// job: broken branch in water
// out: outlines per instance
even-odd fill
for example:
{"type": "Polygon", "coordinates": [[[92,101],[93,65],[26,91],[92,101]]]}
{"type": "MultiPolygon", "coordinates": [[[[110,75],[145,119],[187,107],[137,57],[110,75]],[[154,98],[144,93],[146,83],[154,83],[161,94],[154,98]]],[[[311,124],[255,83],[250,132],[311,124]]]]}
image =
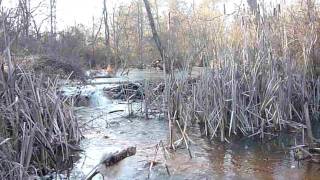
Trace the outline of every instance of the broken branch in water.
{"type": "Polygon", "coordinates": [[[148,179],[150,179],[152,168],[154,164],[155,161],[156,163],[156,159],[158,152],[159,148],[159,144],[156,145],[154,160],[150,162],[149,171],[148,175],[148,179]]]}
{"type": "Polygon", "coordinates": [[[120,112],[124,112],[124,110],[116,110],[108,112],[108,114],[110,114],[120,112]]]}
{"type": "Polygon", "coordinates": [[[107,167],[112,166],[116,164],[122,160],[128,157],[132,156],[136,154],[136,147],[130,147],[123,150],[117,152],[106,155],[98,165],[94,167],[91,171],[87,176],[85,179],[86,180],[90,180],[99,173],[98,168],[101,165],[103,165],[107,167]]]}
{"type": "Polygon", "coordinates": [[[304,160],[310,160],[315,163],[320,163],[319,157],[320,153],[320,149],[318,148],[311,148],[307,145],[297,145],[297,146],[290,148],[290,149],[294,151],[294,157],[298,162],[304,160]]]}
{"type": "Polygon", "coordinates": [[[171,174],[169,170],[169,168],[166,162],[167,158],[166,153],[168,153],[169,154],[166,149],[163,143],[163,141],[160,141],[155,147],[155,154],[154,159],[149,162],[150,166],[149,164],[149,169],[148,178],[146,179],[150,179],[151,175],[151,173],[153,166],[158,164],[159,162],[156,161],[159,149],[162,147],[162,150],[164,159],[164,163],[163,163],[166,169],[167,174],[170,176],[171,176],[171,174]]]}
{"type": "Polygon", "coordinates": [[[176,120],[176,122],[182,135],[182,137],[184,141],[189,154],[190,159],[192,159],[192,156],[191,151],[189,147],[187,137],[186,139],[185,133],[182,129],[178,120],[176,120]]]}

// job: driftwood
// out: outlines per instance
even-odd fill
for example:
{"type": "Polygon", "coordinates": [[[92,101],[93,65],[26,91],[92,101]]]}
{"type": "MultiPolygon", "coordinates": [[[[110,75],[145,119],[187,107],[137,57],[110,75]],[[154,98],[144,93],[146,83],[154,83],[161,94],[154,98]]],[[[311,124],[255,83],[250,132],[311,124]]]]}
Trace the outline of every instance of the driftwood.
{"type": "Polygon", "coordinates": [[[130,100],[139,99],[143,99],[144,95],[143,88],[141,84],[139,83],[129,83],[125,84],[122,84],[118,86],[110,88],[104,88],[104,91],[113,99],[130,100]]]}
{"type": "Polygon", "coordinates": [[[320,157],[319,159],[320,153],[320,148],[311,148],[307,146],[309,145],[299,145],[294,147],[290,148],[293,150],[294,150],[294,156],[295,160],[299,161],[306,160],[316,163],[320,163],[320,157]]]}
{"type": "MultiPolygon", "coordinates": [[[[122,82],[124,83],[117,86],[109,88],[110,87],[106,88],[103,89],[106,94],[111,98],[113,99],[128,100],[141,100],[145,98],[145,90],[146,90],[142,82],[122,82]]],[[[150,85],[156,87],[151,90],[153,95],[158,95],[163,93],[165,88],[165,84],[161,82],[158,84],[154,84],[150,85]]],[[[194,78],[188,78],[187,82],[190,86],[191,88],[191,85],[196,83],[198,79],[198,77],[194,78]]],[[[178,88],[179,87],[175,86],[173,88],[174,90],[178,88]]]]}
{"type": "Polygon", "coordinates": [[[99,173],[98,168],[102,165],[106,166],[107,167],[112,166],[116,164],[122,160],[128,157],[132,156],[136,154],[136,147],[129,147],[129,148],[106,155],[98,165],[94,167],[92,171],[89,173],[85,179],[86,180],[90,180],[99,173]]]}

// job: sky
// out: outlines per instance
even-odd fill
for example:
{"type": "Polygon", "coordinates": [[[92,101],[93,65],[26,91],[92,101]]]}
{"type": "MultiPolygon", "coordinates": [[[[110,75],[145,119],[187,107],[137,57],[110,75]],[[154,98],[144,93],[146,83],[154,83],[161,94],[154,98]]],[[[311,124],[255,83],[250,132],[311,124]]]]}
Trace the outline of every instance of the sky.
{"type": "MultiPolygon", "coordinates": [[[[97,19],[102,16],[103,8],[103,0],[56,0],[57,12],[57,25],[58,30],[62,30],[68,26],[71,26],[75,24],[84,24],[88,26],[92,24],[93,15],[97,19]]],[[[113,8],[130,2],[132,0],[107,0],[107,7],[110,12],[113,8]]],[[[4,5],[8,7],[16,7],[18,0],[2,0],[4,5]]],[[[31,7],[36,7],[39,3],[41,1],[49,4],[50,0],[31,0],[31,7]]],[[[46,13],[50,12],[47,8],[43,8],[43,11],[47,11],[46,13]]],[[[38,19],[43,19],[44,17],[39,16],[38,19]]]]}
{"type": "MultiPolygon", "coordinates": [[[[58,27],[62,27],[75,24],[75,22],[91,26],[92,22],[92,17],[95,16],[96,18],[101,17],[102,11],[103,0],[57,0],[57,9],[58,27]]],[[[245,0],[220,0],[220,3],[216,6],[221,10],[224,3],[227,7],[227,14],[233,11],[237,4],[242,3],[247,1],[245,0]]],[[[115,7],[131,2],[131,0],[107,0],[107,6],[110,12],[115,7]]],[[[287,2],[293,0],[262,0],[267,3],[272,4],[287,2]]],[[[194,0],[195,3],[198,3],[202,0],[194,0]]],[[[186,1],[193,2],[193,0],[184,0],[186,1]]],[[[148,1],[154,1],[150,0],[148,1]]],[[[160,0],[157,1],[160,2],[160,0]]]]}
{"type": "MultiPolygon", "coordinates": [[[[102,14],[103,4],[103,0],[57,0],[57,22],[58,22],[57,26],[58,30],[64,29],[68,26],[71,26],[77,24],[82,24],[86,25],[90,27],[92,23],[92,17],[95,16],[96,22],[100,18],[102,14]]],[[[233,12],[235,7],[241,3],[248,1],[246,0],[218,0],[219,2],[216,7],[221,10],[223,9],[223,4],[226,4],[227,13],[233,12]]],[[[113,8],[122,5],[127,4],[131,2],[131,0],[107,0],[107,6],[110,13],[113,8]]],[[[263,1],[267,4],[288,3],[292,1],[297,1],[295,0],[258,0],[263,1]]],[[[12,7],[19,0],[3,0],[3,4],[10,4],[12,7]]],[[[31,0],[32,6],[36,6],[41,0],[37,0],[31,0]]],[[[185,1],[198,3],[202,0],[183,0],[185,1]]],[[[51,0],[42,0],[48,2],[51,0]]],[[[39,16],[39,19],[44,18],[39,16]]],[[[159,3],[162,0],[158,0],[159,3]]],[[[154,1],[150,0],[148,1],[154,1]]]]}
{"type": "MultiPolygon", "coordinates": [[[[75,22],[87,25],[91,25],[92,23],[93,15],[96,19],[98,19],[102,16],[103,6],[103,0],[57,0],[57,20],[60,24],[57,25],[61,27],[75,24],[75,22]]],[[[107,7],[109,11],[110,13],[114,7],[128,3],[129,0],[107,0],[107,7]]]]}

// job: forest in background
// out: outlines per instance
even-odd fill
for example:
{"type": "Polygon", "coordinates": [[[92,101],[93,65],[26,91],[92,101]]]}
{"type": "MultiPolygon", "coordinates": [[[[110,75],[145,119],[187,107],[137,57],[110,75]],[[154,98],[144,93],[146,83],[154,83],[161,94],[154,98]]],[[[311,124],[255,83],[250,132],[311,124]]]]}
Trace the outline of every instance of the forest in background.
{"type": "MultiPolygon", "coordinates": [[[[76,69],[105,68],[109,64],[123,68],[135,66],[143,67],[160,58],[157,47],[152,38],[152,30],[149,25],[148,15],[146,11],[142,0],[132,1],[126,5],[115,7],[112,12],[108,12],[108,1],[101,1],[102,17],[92,17],[92,25],[75,24],[57,32],[56,7],[56,1],[39,1],[39,4],[30,7],[32,3],[28,0],[17,2],[17,7],[7,8],[4,5],[2,14],[6,30],[6,40],[2,32],[2,52],[6,49],[9,42],[12,56],[17,59],[17,63],[34,59],[42,62],[48,59],[72,64],[76,69]],[[43,12],[45,8],[49,12],[43,12]]],[[[175,59],[176,65],[183,64],[194,66],[212,66],[219,58],[218,48],[227,42],[240,43],[243,39],[240,34],[246,19],[251,23],[261,16],[274,24],[278,23],[278,26],[285,25],[289,34],[298,35],[298,29],[292,34],[293,27],[304,27],[298,25],[308,20],[308,11],[304,1],[293,5],[280,4],[276,7],[271,7],[267,4],[259,6],[253,1],[244,7],[241,3],[238,7],[231,7],[235,9],[226,15],[228,6],[217,9],[217,3],[222,7],[224,2],[205,0],[193,5],[190,1],[180,1],[174,0],[166,2],[162,0],[150,1],[152,17],[164,49],[171,49],[170,56],[175,59]]],[[[277,31],[281,29],[272,29],[276,35],[280,35],[277,31]]],[[[247,34],[255,27],[249,27],[247,34]]]]}
{"type": "Polygon", "coordinates": [[[70,76],[75,79],[85,80],[85,71],[89,69],[105,69],[109,65],[115,69],[142,68],[151,67],[157,59],[157,66],[164,70],[165,79],[163,92],[155,104],[148,102],[153,100],[152,94],[145,94],[146,117],[153,105],[162,108],[163,116],[169,121],[170,131],[170,146],[173,147],[175,139],[173,132],[175,126],[179,128],[188,147],[187,128],[195,124],[200,124],[200,131],[212,140],[225,141],[234,136],[264,137],[272,136],[280,131],[293,129],[303,134],[301,141],[305,144],[319,143],[313,132],[313,122],[319,121],[320,101],[320,54],[319,50],[320,20],[318,3],[312,0],[302,0],[296,4],[288,6],[281,4],[272,7],[250,0],[248,6],[240,6],[230,14],[215,10],[214,1],[204,0],[197,6],[189,6],[183,1],[175,0],[169,1],[167,13],[163,14],[159,12],[160,1],[136,0],[125,6],[116,7],[111,13],[107,11],[108,0],[101,1],[102,17],[93,17],[92,26],[76,25],[57,32],[56,23],[55,0],[51,0],[35,7],[30,7],[30,0],[19,0],[16,7],[5,7],[0,0],[1,9],[0,48],[1,53],[0,88],[0,120],[0,168],[0,177],[23,177],[34,174],[46,175],[50,168],[61,169],[63,164],[71,164],[70,153],[77,149],[81,138],[77,120],[74,118],[70,99],[59,96],[56,74],[66,78],[70,76]],[[192,71],[195,66],[205,67],[203,73],[193,81],[187,76],[181,78],[175,75],[176,70],[192,71]],[[45,4],[48,8],[47,16],[41,21],[36,20],[37,9],[45,4]],[[44,32],[40,26],[47,26],[49,30],[44,32]]]}

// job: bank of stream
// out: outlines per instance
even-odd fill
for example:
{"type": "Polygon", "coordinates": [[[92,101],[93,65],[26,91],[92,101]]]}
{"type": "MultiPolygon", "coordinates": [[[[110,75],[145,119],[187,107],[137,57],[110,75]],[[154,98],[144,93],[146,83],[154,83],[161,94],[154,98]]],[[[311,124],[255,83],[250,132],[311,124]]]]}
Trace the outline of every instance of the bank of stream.
{"type": "MultiPolygon", "coordinates": [[[[138,115],[128,118],[128,104],[120,100],[113,100],[107,97],[103,92],[103,88],[115,86],[122,82],[139,81],[161,77],[162,72],[145,70],[147,71],[134,70],[129,73],[127,77],[93,79],[90,85],[82,86],[80,89],[73,86],[68,86],[64,87],[64,92],[72,94],[79,90],[90,95],[89,106],[75,107],[76,115],[79,119],[83,129],[84,138],[81,143],[81,147],[84,151],[80,154],[80,158],[75,164],[71,176],[72,179],[82,179],[97,165],[105,154],[111,153],[125,148],[131,146],[137,146],[137,152],[135,156],[129,157],[114,166],[100,170],[102,175],[98,175],[93,179],[138,179],[147,179],[150,172],[150,161],[153,161],[156,153],[156,146],[160,141],[167,142],[168,136],[168,123],[160,117],[146,120],[143,116],[138,115]]],[[[190,146],[191,152],[193,158],[190,159],[187,149],[178,149],[165,160],[165,159],[160,149],[155,160],[160,163],[155,165],[151,170],[150,179],[320,179],[320,166],[309,162],[298,162],[294,160],[293,152],[289,149],[295,145],[295,138],[298,134],[285,134],[278,137],[261,142],[260,140],[249,138],[241,138],[231,141],[231,143],[223,143],[213,142],[202,136],[199,132],[198,127],[192,127],[188,134],[192,142],[190,146]],[[166,164],[170,173],[170,177],[164,165],[166,164]]],[[[133,103],[132,107],[135,113],[141,111],[142,103],[138,101],[133,103]]]]}

